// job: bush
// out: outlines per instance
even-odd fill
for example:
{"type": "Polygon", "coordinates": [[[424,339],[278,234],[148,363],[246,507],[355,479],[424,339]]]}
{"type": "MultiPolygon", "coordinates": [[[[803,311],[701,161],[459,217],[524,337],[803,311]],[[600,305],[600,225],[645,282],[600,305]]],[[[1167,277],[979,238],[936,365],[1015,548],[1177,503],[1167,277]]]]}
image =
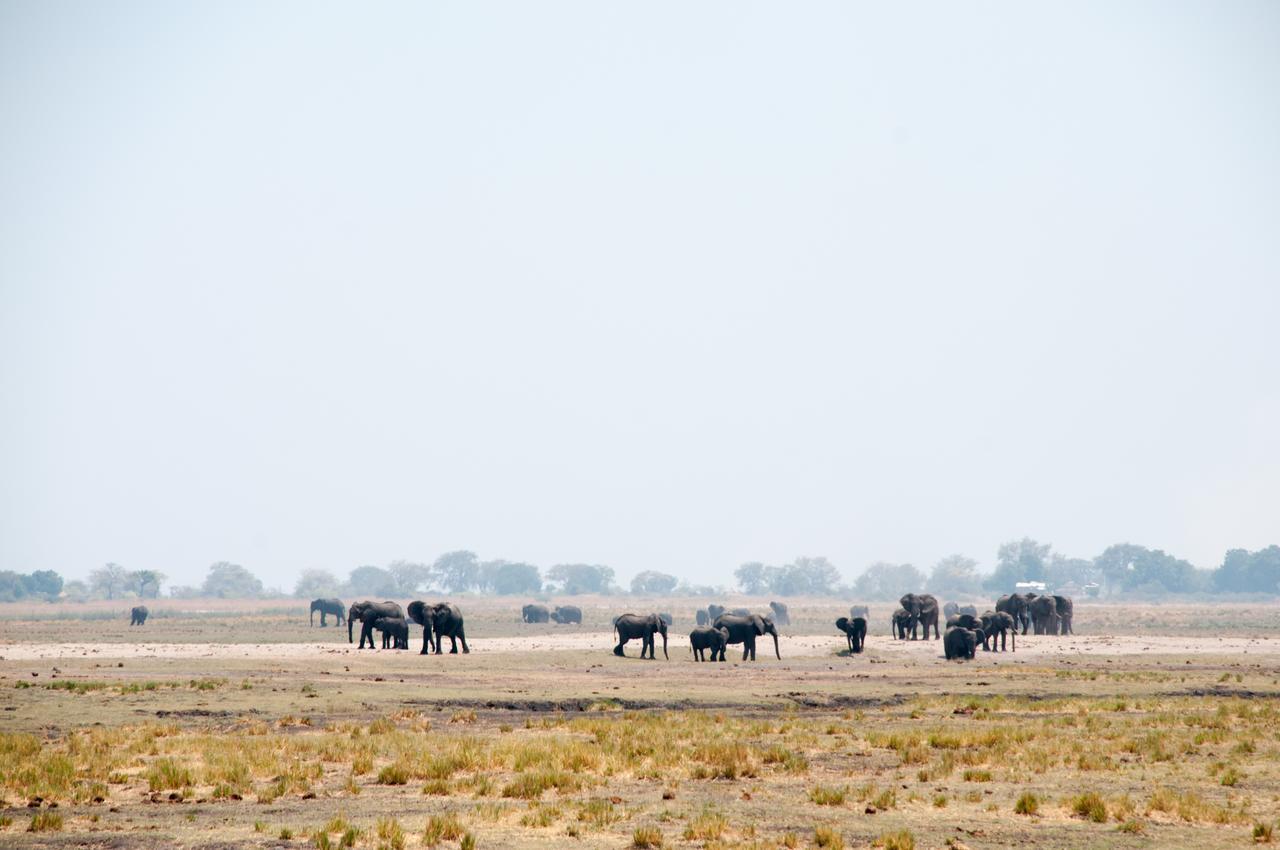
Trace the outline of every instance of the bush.
{"type": "Polygon", "coordinates": [[[663,836],[661,830],[655,827],[642,827],[636,829],[633,833],[633,846],[637,848],[661,848],[663,844],[663,836]]]}
{"type": "Polygon", "coordinates": [[[914,836],[909,830],[903,830],[895,833],[886,833],[880,837],[879,842],[886,850],[914,850],[915,846],[914,836]]]}
{"type": "Polygon", "coordinates": [[[1074,814],[1096,823],[1105,823],[1107,819],[1107,811],[1104,801],[1096,792],[1089,792],[1075,798],[1072,803],[1072,810],[1074,814]]]}
{"type": "Polygon", "coordinates": [[[1039,800],[1035,795],[1029,792],[1025,792],[1020,795],[1015,804],[1014,810],[1016,814],[1025,815],[1033,815],[1037,814],[1039,807],[1039,800]]]}

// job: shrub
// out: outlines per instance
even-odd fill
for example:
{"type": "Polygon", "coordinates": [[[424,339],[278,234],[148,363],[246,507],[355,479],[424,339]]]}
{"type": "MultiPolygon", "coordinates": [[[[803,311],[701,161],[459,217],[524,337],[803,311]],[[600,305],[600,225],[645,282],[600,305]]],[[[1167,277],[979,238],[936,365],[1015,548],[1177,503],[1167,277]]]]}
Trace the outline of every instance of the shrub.
{"type": "Polygon", "coordinates": [[[429,847],[434,847],[442,841],[460,840],[465,830],[455,814],[450,813],[442,815],[434,815],[429,818],[423,834],[423,843],[429,847]]]}
{"type": "Polygon", "coordinates": [[[915,846],[914,835],[908,830],[903,830],[893,833],[887,833],[881,836],[879,843],[887,850],[914,850],[915,846]]]}
{"type": "Polygon", "coordinates": [[[33,816],[32,820],[27,829],[28,832],[61,831],[64,824],[62,814],[52,811],[40,811],[33,816]]]}
{"type": "Polygon", "coordinates": [[[1101,797],[1096,792],[1088,792],[1075,798],[1072,803],[1072,810],[1074,814],[1096,823],[1105,823],[1107,819],[1107,812],[1105,804],[1101,797]]]}
{"type": "Polygon", "coordinates": [[[642,827],[636,829],[633,833],[633,846],[637,848],[661,848],[663,844],[663,836],[661,830],[655,827],[642,827]]]}
{"type": "Polygon", "coordinates": [[[1025,815],[1033,815],[1037,814],[1039,807],[1039,800],[1032,792],[1025,792],[1020,795],[1015,804],[1014,810],[1016,814],[1025,815]]]}
{"type": "Polygon", "coordinates": [[[809,799],[817,805],[834,806],[843,804],[848,792],[847,786],[835,787],[818,785],[809,790],[809,799]]]}
{"type": "Polygon", "coordinates": [[[838,830],[828,826],[815,827],[814,842],[815,846],[829,850],[843,850],[844,846],[844,842],[843,837],[838,830]]]}

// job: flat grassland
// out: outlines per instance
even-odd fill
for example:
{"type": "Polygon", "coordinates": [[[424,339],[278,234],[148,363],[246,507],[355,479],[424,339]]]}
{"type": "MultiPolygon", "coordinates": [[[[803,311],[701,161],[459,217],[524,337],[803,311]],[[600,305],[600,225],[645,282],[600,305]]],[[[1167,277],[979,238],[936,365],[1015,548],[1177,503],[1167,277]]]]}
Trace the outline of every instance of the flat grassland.
{"type": "Polygon", "coordinates": [[[873,606],[868,652],[850,658],[832,624],[844,607],[818,599],[794,602],[777,661],[768,642],[750,663],[731,647],[727,664],[693,664],[686,641],[697,599],[586,599],[582,626],[519,623],[520,600],[464,599],[470,655],[419,656],[420,632],[411,638],[412,652],[355,650],[343,629],[308,627],[305,602],[157,600],[146,627],[128,627],[127,603],[0,608],[0,847],[869,847],[1230,847],[1280,839],[1280,605],[1122,605],[1077,602],[1075,637],[1018,637],[1016,653],[980,653],[974,662],[945,662],[938,641],[896,642],[888,634],[889,605],[873,606]],[[624,608],[673,612],[670,660],[613,657],[609,620],[624,608]]]}

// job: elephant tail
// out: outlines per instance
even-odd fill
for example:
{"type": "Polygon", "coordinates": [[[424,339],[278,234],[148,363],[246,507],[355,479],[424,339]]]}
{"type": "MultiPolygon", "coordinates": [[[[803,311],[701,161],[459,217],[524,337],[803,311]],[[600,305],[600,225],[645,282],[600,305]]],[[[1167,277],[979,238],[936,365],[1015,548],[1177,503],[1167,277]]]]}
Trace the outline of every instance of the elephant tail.
{"type": "Polygon", "coordinates": [[[427,624],[427,619],[424,610],[426,606],[422,601],[414,601],[409,603],[407,610],[409,618],[415,623],[425,627],[427,624]]]}

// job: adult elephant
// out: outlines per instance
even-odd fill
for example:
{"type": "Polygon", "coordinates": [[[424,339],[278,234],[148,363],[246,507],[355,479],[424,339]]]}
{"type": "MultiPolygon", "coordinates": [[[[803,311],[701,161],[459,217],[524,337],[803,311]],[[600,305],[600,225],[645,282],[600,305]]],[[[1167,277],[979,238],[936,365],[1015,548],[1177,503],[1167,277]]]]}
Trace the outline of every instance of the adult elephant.
{"type": "Polygon", "coordinates": [[[923,626],[925,640],[929,640],[929,630],[932,626],[935,640],[941,637],[938,626],[939,618],[939,606],[935,597],[930,594],[919,594],[909,593],[900,598],[900,605],[911,615],[910,628],[912,640],[916,640],[918,627],[923,626]]]}
{"type": "Polygon", "coordinates": [[[1055,600],[1052,596],[1038,596],[1031,601],[1030,611],[1034,634],[1039,635],[1054,635],[1058,634],[1060,622],[1055,600]]]}
{"type": "Polygon", "coordinates": [[[1008,634],[1013,636],[1013,651],[1016,651],[1016,642],[1017,628],[1016,623],[1011,615],[1003,611],[986,611],[981,617],[984,633],[988,640],[987,648],[993,651],[1006,651],[1008,647],[1008,634]],[[998,645],[996,638],[999,638],[998,645]]]}
{"type": "Polygon", "coordinates": [[[998,612],[1008,613],[1013,619],[1016,627],[1021,627],[1022,635],[1026,634],[1030,623],[1028,602],[1027,597],[1019,593],[1000,596],[994,609],[998,612]]]}
{"type": "Polygon", "coordinates": [[[869,607],[866,605],[857,604],[850,607],[849,612],[849,619],[860,617],[866,620],[870,620],[869,611],[869,607]]]}
{"type": "Polygon", "coordinates": [[[429,654],[432,645],[436,654],[442,654],[441,637],[448,636],[451,641],[450,654],[457,654],[459,640],[461,642],[463,654],[469,654],[469,648],[466,644],[463,614],[456,604],[445,602],[430,604],[419,601],[410,602],[408,608],[409,619],[423,627],[423,644],[420,654],[429,654]]]}
{"type": "Polygon", "coordinates": [[[326,627],[326,615],[333,615],[336,619],[336,625],[340,627],[343,623],[345,608],[341,600],[334,598],[319,598],[312,601],[310,605],[310,625],[314,627],[314,615],[318,610],[321,614],[321,628],[326,627]]]}
{"type": "Polygon", "coordinates": [[[835,624],[838,629],[846,634],[849,652],[854,654],[861,653],[864,647],[867,628],[865,619],[861,617],[849,618],[842,617],[837,619],[835,624]]]}
{"type": "Polygon", "coordinates": [[[669,628],[673,625],[674,621],[672,614],[668,612],[659,612],[659,616],[662,620],[667,626],[669,628]]]}
{"type": "Polygon", "coordinates": [[[773,612],[773,619],[776,625],[783,626],[787,626],[791,624],[788,607],[785,603],[774,601],[770,601],[769,606],[773,612]]]}
{"type": "Polygon", "coordinates": [[[549,621],[550,617],[550,611],[547,605],[535,603],[523,605],[522,612],[522,620],[526,623],[545,623],[549,621]]]}
{"type": "Polygon", "coordinates": [[[982,644],[984,650],[988,649],[986,632],[980,619],[972,614],[962,613],[949,618],[946,622],[946,628],[949,630],[953,628],[963,628],[974,632],[978,642],[982,644]]]}
{"type": "Polygon", "coordinates": [[[711,620],[708,613],[704,608],[698,608],[695,613],[695,619],[696,625],[700,627],[707,626],[711,620]]]}
{"type": "Polygon", "coordinates": [[[910,613],[905,609],[900,607],[891,614],[891,632],[896,640],[906,640],[912,617],[910,613]]]}
{"type": "Polygon", "coordinates": [[[358,621],[361,625],[359,649],[363,649],[367,640],[370,648],[376,648],[372,634],[374,622],[380,618],[395,618],[404,619],[404,611],[397,603],[390,601],[376,602],[366,600],[354,603],[348,608],[347,617],[349,643],[354,642],[353,627],[358,621]]]}
{"type": "Polygon", "coordinates": [[[667,649],[667,626],[658,613],[652,613],[645,615],[627,613],[614,618],[613,627],[619,641],[613,651],[616,656],[625,657],[623,646],[632,639],[640,639],[642,643],[641,658],[655,659],[655,635],[661,633],[663,641],[664,658],[669,660],[667,649]]]}
{"type": "Polygon", "coordinates": [[[689,636],[691,649],[696,661],[706,661],[705,654],[707,650],[711,651],[710,661],[724,661],[724,651],[729,639],[729,632],[723,628],[717,629],[706,626],[701,626],[693,629],[689,636]]]}
{"type": "Polygon", "coordinates": [[[756,638],[767,634],[772,636],[775,646],[775,655],[780,661],[780,651],[778,645],[778,633],[772,620],[757,614],[740,615],[736,614],[722,614],[712,624],[714,628],[725,628],[729,634],[728,644],[742,643],[744,647],[742,660],[756,660],[756,638]]]}
{"type": "Polygon", "coordinates": [[[144,625],[146,620],[149,615],[149,610],[144,604],[131,608],[131,626],[140,626],[144,625]]]}
{"type": "Polygon", "coordinates": [[[977,607],[974,605],[963,605],[959,607],[958,614],[963,615],[969,615],[974,617],[978,617],[977,607]]]}
{"type": "Polygon", "coordinates": [[[975,631],[959,626],[952,627],[948,626],[944,643],[944,653],[947,660],[954,660],[959,659],[972,660],[975,656],[978,639],[975,631]]]}
{"type": "Polygon", "coordinates": [[[1073,613],[1073,601],[1071,598],[1058,595],[1054,595],[1055,606],[1060,622],[1060,634],[1065,635],[1070,634],[1075,635],[1072,627],[1073,613]]]}
{"type": "Polygon", "coordinates": [[[943,615],[946,620],[949,620],[960,613],[960,608],[959,604],[953,601],[948,601],[943,607],[943,615]]]}
{"type": "Polygon", "coordinates": [[[725,607],[721,605],[712,603],[712,604],[707,605],[706,609],[708,616],[709,622],[714,622],[719,616],[723,615],[726,611],[725,607]]]}
{"type": "Polygon", "coordinates": [[[560,624],[582,624],[582,611],[580,607],[575,605],[567,605],[565,606],[557,606],[555,610],[551,613],[551,619],[560,624]]]}

